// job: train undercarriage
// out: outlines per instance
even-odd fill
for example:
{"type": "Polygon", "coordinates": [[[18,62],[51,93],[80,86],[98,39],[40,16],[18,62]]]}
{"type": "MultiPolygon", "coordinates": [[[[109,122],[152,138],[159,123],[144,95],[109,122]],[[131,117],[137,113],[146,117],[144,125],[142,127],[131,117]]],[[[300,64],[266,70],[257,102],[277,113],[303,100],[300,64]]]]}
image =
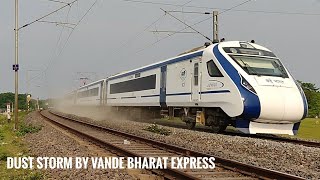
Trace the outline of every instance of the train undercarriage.
{"type": "Polygon", "coordinates": [[[216,133],[223,132],[226,128],[231,122],[231,118],[226,115],[220,108],[196,108],[174,107],[163,108],[153,107],[115,107],[114,111],[115,110],[119,112],[123,116],[129,119],[136,120],[155,118],[167,117],[171,118],[176,117],[180,117],[183,122],[185,122],[188,129],[194,129],[197,123],[206,126],[210,126],[212,131],[216,133]]]}

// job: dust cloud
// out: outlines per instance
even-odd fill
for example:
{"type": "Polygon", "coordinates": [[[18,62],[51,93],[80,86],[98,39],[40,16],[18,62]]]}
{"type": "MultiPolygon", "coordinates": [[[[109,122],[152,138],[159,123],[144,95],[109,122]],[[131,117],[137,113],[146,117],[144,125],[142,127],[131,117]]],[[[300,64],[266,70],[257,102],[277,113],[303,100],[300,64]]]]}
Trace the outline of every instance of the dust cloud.
{"type": "Polygon", "coordinates": [[[61,100],[54,103],[54,109],[58,111],[63,113],[76,115],[82,117],[86,117],[96,121],[115,120],[128,120],[128,118],[127,118],[116,110],[116,108],[109,107],[105,106],[78,106],[68,103],[67,103],[63,100],[61,100]]]}
{"type": "Polygon", "coordinates": [[[152,123],[156,120],[161,119],[160,112],[160,108],[154,107],[155,108],[147,107],[126,107],[120,108],[108,106],[86,105],[78,105],[74,104],[73,100],[65,98],[55,101],[53,105],[54,105],[53,109],[63,113],[76,115],[76,116],[89,118],[95,121],[119,121],[123,120],[136,121],[148,123],[152,123]]]}

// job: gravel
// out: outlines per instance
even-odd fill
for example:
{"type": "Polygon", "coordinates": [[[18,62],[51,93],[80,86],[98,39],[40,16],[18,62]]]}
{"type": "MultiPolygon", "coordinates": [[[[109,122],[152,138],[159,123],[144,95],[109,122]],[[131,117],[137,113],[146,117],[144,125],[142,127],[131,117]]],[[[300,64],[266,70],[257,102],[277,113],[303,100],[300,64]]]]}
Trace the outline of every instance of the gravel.
{"type": "Polygon", "coordinates": [[[207,153],[217,157],[221,157],[274,170],[283,172],[310,179],[320,179],[320,148],[308,147],[301,145],[297,145],[289,143],[279,142],[268,140],[234,136],[195,131],[159,125],[159,126],[172,131],[171,135],[167,136],[157,134],[143,130],[151,124],[149,123],[138,122],[126,120],[116,117],[105,111],[99,114],[100,110],[79,110],[74,108],[68,109],[64,108],[63,111],[70,114],[77,114],[78,116],[82,116],[81,120],[92,122],[108,127],[137,135],[164,142],[170,144],[192,149],[192,150],[207,153]]]}
{"type": "MultiPolygon", "coordinates": [[[[28,144],[30,150],[28,154],[33,157],[94,157],[101,156],[101,152],[98,151],[102,149],[87,142],[85,143],[78,143],[82,141],[80,139],[76,140],[47,124],[38,112],[32,112],[26,118],[24,122],[43,126],[42,127],[41,131],[32,134],[28,134],[24,137],[24,141],[28,144]]],[[[86,179],[90,180],[99,179],[138,179],[126,173],[126,170],[112,169],[101,170],[95,169],[90,168],[90,164],[88,169],[67,169],[63,170],[55,169],[51,169],[43,170],[46,179],[86,179]]],[[[108,156],[112,156],[112,154],[103,155],[108,156]]]]}

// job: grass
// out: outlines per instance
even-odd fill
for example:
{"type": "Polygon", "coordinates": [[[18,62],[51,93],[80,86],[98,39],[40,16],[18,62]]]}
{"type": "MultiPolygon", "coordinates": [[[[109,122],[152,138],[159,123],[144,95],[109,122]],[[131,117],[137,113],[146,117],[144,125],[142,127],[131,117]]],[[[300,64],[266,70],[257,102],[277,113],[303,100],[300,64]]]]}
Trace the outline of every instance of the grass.
{"type": "Polygon", "coordinates": [[[320,119],[310,118],[308,118],[303,120],[300,126],[297,137],[302,138],[318,140],[320,140],[320,119]]]}
{"type": "Polygon", "coordinates": [[[167,136],[171,134],[171,131],[168,129],[167,129],[160,127],[156,124],[152,124],[150,125],[143,130],[149,131],[154,133],[163,135],[167,136]]]}
{"type": "Polygon", "coordinates": [[[37,180],[45,178],[39,171],[31,170],[15,169],[7,169],[6,165],[6,161],[7,157],[19,157],[28,156],[28,150],[27,146],[23,143],[22,138],[26,133],[31,133],[40,130],[32,126],[25,125],[22,120],[28,114],[24,112],[19,113],[19,118],[20,130],[16,132],[13,130],[14,124],[12,119],[10,123],[8,123],[6,117],[0,114],[0,179],[25,180],[37,180]]]}
{"type": "Polygon", "coordinates": [[[40,126],[36,126],[29,124],[21,123],[20,127],[16,134],[18,135],[16,136],[23,136],[29,133],[35,133],[41,130],[42,127],[40,126]]]}

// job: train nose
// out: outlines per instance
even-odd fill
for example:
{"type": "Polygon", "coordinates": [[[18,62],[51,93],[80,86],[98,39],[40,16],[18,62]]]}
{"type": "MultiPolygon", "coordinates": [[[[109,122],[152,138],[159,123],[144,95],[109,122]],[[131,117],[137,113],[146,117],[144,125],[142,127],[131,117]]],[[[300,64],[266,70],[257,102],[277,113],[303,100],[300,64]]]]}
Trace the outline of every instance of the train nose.
{"type": "Polygon", "coordinates": [[[303,118],[304,112],[304,107],[303,100],[301,96],[300,92],[297,87],[286,87],[264,86],[260,86],[260,90],[258,93],[261,105],[261,113],[258,121],[268,123],[293,123],[297,122],[303,118]]]}
{"type": "Polygon", "coordinates": [[[308,107],[303,91],[301,89],[295,82],[292,78],[273,77],[261,76],[255,76],[256,83],[252,81],[254,85],[253,87],[259,99],[260,107],[260,113],[259,117],[255,119],[250,121],[236,120],[236,128],[241,131],[245,133],[255,134],[257,133],[272,134],[284,134],[293,135],[297,134],[301,120],[306,116],[308,107]]]}

